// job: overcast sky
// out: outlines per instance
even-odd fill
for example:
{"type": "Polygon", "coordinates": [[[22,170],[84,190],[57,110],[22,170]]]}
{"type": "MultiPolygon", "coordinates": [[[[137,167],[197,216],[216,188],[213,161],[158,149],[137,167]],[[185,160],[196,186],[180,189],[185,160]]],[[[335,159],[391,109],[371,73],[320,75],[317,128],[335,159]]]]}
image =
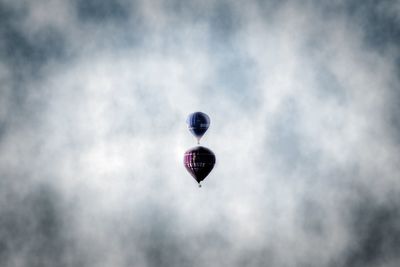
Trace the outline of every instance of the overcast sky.
{"type": "Polygon", "coordinates": [[[381,0],[292,1],[128,0],[0,0],[0,266],[9,267],[87,266],[91,267],[176,266],[367,267],[397,267],[400,262],[400,2],[381,0]],[[200,189],[183,166],[183,153],[197,143],[185,124],[188,113],[201,110],[210,116],[211,124],[201,143],[216,153],[217,164],[200,189]]]}

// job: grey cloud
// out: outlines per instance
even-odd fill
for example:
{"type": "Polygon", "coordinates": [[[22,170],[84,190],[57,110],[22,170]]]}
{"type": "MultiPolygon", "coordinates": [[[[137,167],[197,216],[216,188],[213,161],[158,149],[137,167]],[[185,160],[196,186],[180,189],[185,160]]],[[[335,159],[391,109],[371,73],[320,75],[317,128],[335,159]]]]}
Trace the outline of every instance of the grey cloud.
{"type": "Polygon", "coordinates": [[[2,24],[1,29],[1,59],[12,68],[12,72],[16,75],[26,74],[24,72],[33,73],[44,64],[50,59],[55,58],[60,58],[64,53],[64,41],[61,33],[49,25],[43,28],[31,35],[27,35],[23,28],[23,24],[20,23],[26,15],[26,11],[24,9],[20,9],[9,7],[2,3],[0,7],[2,24]]]}
{"type": "Polygon", "coordinates": [[[45,185],[38,185],[30,187],[28,192],[24,192],[21,187],[15,188],[10,187],[11,178],[9,181],[3,175],[2,188],[1,227],[1,246],[0,263],[4,266],[15,266],[28,264],[31,266],[67,266],[66,257],[69,245],[69,241],[65,231],[68,226],[64,224],[64,210],[60,203],[60,199],[52,189],[45,185]]]}
{"type": "Polygon", "coordinates": [[[394,260],[399,261],[398,250],[400,239],[400,230],[397,222],[399,217],[398,210],[398,199],[390,198],[387,203],[380,204],[367,196],[362,199],[362,203],[355,205],[351,211],[354,215],[351,222],[351,226],[354,232],[354,239],[350,242],[353,244],[346,254],[344,266],[363,266],[367,264],[386,265],[394,260]]]}
{"type": "Polygon", "coordinates": [[[131,3],[127,1],[81,1],[77,0],[76,3],[78,18],[84,21],[88,21],[92,20],[96,22],[103,23],[109,20],[118,21],[123,21],[128,19],[130,15],[131,3]]]}
{"type": "Polygon", "coordinates": [[[368,44],[381,51],[388,48],[388,46],[394,46],[399,49],[400,32],[398,14],[396,10],[398,11],[398,3],[395,1],[388,0],[390,1],[382,1],[379,3],[372,1],[360,2],[362,1],[352,1],[347,3],[346,10],[350,16],[354,18],[365,30],[365,37],[368,44]]]}

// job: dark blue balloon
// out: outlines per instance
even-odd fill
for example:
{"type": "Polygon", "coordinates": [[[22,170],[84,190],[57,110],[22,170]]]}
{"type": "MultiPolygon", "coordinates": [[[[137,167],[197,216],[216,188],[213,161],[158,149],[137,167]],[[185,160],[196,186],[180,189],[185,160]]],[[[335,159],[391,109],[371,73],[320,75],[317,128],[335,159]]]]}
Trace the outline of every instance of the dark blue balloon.
{"type": "Polygon", "coordinates": [[[190,114],[187,120],[189,131],[199,140],[204,135],[208,128],[210,124],[210,119],[208,115],[204,113],[200,112],[197,112],[190,114]]]}

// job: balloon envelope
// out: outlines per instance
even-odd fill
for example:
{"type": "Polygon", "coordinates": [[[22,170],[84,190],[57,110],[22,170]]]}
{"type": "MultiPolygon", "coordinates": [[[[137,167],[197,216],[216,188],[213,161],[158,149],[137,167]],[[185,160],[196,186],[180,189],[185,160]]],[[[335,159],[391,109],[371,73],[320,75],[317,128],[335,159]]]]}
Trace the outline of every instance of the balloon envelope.
{"type": "Polygon", "coordinates": [[[199,183],[206,178],[213,168],[215,164],[216,160],[214,153],[210,149],[200,146],[192,148],[185,152],[184,159],[184,164],[189,173],[193,176],[195,180],[199,183]]]}
{"type": "Polygon", "coordinates": [[[210,119],[208,115],[202,112],[196,112],[189,115],[187,121],[189,130],[190,130],[193,135],[199,139],[202,137],[207,130],[210,124],[210,119]]]}

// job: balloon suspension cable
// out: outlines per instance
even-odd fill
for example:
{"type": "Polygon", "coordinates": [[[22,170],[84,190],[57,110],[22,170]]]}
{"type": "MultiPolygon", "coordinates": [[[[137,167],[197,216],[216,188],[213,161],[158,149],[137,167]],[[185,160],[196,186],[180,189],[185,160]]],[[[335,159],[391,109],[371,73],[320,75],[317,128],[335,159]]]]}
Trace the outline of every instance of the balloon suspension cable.
{"type": "Polygon", "coordinates": [[[197,144],[200,144],[200,138],[197,138],[197,144]]]}

